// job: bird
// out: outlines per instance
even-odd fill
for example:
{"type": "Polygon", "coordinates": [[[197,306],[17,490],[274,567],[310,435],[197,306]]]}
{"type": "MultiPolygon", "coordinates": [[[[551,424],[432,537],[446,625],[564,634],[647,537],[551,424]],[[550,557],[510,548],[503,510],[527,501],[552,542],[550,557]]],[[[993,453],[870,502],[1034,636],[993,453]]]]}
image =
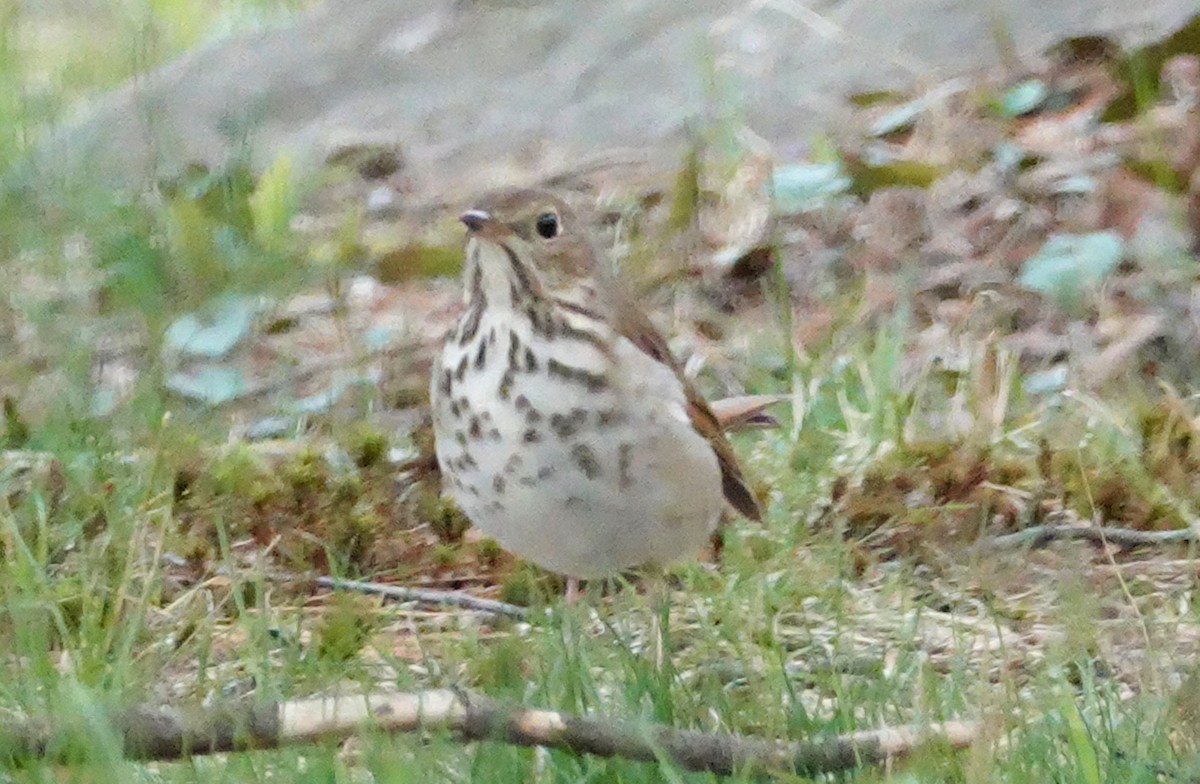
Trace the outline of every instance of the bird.
{"type": "Polygon", "coordinates": [[[446,490],[472,523],[510,552],[567,578],[567,601],[578,596],[580,580],[606,577],[637,567],[655,570],[697,554],[729,507],[750,519],[760,520],[763,512],[711,407],[684,374],[666,341],[595,249],[584,221],[561,197],[543,190],[503,190],[483,198],[459,217],[466,229],[461,316],[446,335],[431,372],[430,393],[436,456],[446,490]]]}

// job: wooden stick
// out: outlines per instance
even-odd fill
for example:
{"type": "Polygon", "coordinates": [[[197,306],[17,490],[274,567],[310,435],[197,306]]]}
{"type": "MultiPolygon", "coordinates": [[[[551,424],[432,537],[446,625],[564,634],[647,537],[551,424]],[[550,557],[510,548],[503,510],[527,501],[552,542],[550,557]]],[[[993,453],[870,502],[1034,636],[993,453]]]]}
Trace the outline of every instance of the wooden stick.
{"type": "Polygon", "coordinates": [[[1101,544],[1110,543],[1125,547],[1200,542],[1200,536],[1190,528],[1165,531],[1150,531],[1104,526],[1065,525],[1045,526],[1036,526],[1014,533],[991,538],[980,543],[979,549],[990,550],[1018,547],[1039,548],[1054,541],[1073,540],[1083,540],[1101,544]]]}
{"type": "Polygon", "coordinates": [[[305,583],[331,589],[351,591],[380,596],[400,602],[415,602],[423,604],[441,606],[453,606],[523,620],[529,615],[527,609],[510,603],[478,597],[459,591],[442,591],[323,576],[311,577],[285,573],[271,573],[266,576],[272,581],[305,583]]]}
{"type": "MultiPolygon", "coordinates": [[[[954,721],[922,727],[893,727],[804,741],[788,741],[681,730],[637,722],[575,716],[561,712],[500,705],[482,696],[444,689],[410,693],[379,694],[185,710],[170,707],[138,707],[115,716],[109,724],[120,734],[126,758],[142,760],[172,760],[198,755],[342,740],[370,728],[394,733],[448,729],[464,741],[489,741],[561,749],[574,753],[648,761],[668,760],[686,770],[729,775],[742,770],[791,771],[806,777],[892,761],[927,743],[942,743],[954,749],[965,748],[983,735],[980,722],[954,721]]],[[[0,765],[39,757],[71,762],[69,732],[33,722],[0,725],[0,765]]]]}

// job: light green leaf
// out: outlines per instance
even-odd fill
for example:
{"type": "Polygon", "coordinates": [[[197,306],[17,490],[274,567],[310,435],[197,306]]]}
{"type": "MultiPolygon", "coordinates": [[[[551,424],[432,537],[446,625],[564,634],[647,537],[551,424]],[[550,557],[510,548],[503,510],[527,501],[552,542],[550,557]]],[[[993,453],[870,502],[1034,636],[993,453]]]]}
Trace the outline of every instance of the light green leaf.
{"type": "Polygon", "coordinates": [[[869,134],[876,137],[886,136],[911,128],[921,113],[925,111],[928,105],[928,100],[923,97],[900,105],[879,117],[869,130],[869,134]]]}
{"type": "Polygon", "coordinates": [[[1063,234],[1051,235],[1039,250],[1025,261],[1018,279],[1019,284],[1067,303],[1076,302],[1083,293],[1101,283],[1116,267],[1123,255],[1124,245],[1122,238],[1114,232],[1105,231],[1081,235],[1063,234]]]}
{"type": "Polygon", "coordinates": [[[255,421],[248,426],[244,434],[246,439],[250,441],[263,440],[286,437],[295,426],[295,421],[291,417],[277,416],[269,416],[255,421]]]}
{"type": "Polygon", "coordinates": [[[327,389],[307,396],[294,401],[291,406],[291,412],[298,414],[314,414],[329,411],[345,392],[349,388],[356,385],[371,385],[378,379],[375,373],[368,372],[351,374],[334,379],[327,389]]]}
{"type": "Polygon", "coordinates": [[[775,168],[772,174],[772,185],[776,211],[785,215],[795,215],[819,207],[832,197],[847,191],[851,183],[838,162],[825,163],[787,164],[775,168]]]}
{"type": "Polygon", "coordinates": [[[1077,707],[1070,698],[1064,696],[1061,700],[1061,713],[1067,725],[1067,737],[1069,745],[1073,752],[1084,784],[1100,784],[1101,778],[1098,756],[1095,745],[1082,716],[1077,707]]]}
{"type": "Polygon", "coordinates": [[[116,408],[119,401],[116,391],[112,389],[100,388],[93,394],[90,410],[90,414],[95,417],[105,417],[112,413],[116,408]]]}
{"type": "Polygon", "coordinates": [[[1030,79],[1021,82],[1008,89],[1000,98],[998,107],[1002,115],[1009,117],[1016,117],[1031,113],[1040,107],[1047,99],[1049,91],[1045,83],[1037,79],[1030,79]]]}
{"type": "Polygon", "coordinates": [[[245,391],[246,385],[241,372],[237,369],[218,366],[206,366],[193,373],[174,373],[166,381],[166,388],[175,394],[213,406],[235,399],[245,391]]]}
{"type": "Polygon", "coordinates": [[[677,173],[675,182],[671,195],[671,202],[667,222],[668,227],[674,231],[679,231],[691,224],[699,210],[701,191],[700,183],[702,172],[700,153],[697,145],[692,144],[687,151],[683,164],[677,173]]]}
{"type": "Polygon", "coordinates": [[[1069,372],[1066,364],[1060,364],[1050,368],[1030,373],[1023,379],[1022,388],[1027,394],[1036,395],[1055,393],[1061,392],[1066,386],[1069,379],[1069,372]]]}
{"type": "Polygon", "coordinates": [[[266,248],[281,248],[289,237],[291,220],[296,210],[297,202],[293,178],[293,165],[289,155],[282,154],[276,158],[259,179],[254,192],[248,200],[256,239],[266,248]]]}
{"type": "Polygon", "coordinates": [[[409,244],[384,252],[374,261],[373,274],[381,283],[392,284],[422,278],[457,275],[462,268],[463,256],[461,245],[447,246],[416,244],[409,244]]]}
{"type": "Polygon", "coordinates": [[[1027,157],[1027,152],[1019,145],[1006,141],[998,143],[994,148],[992,155],[994,163],[1002,172],[1012,172],[1018,169],[1027,157]]]}
{"type": "Polygon", "coordinates": [[[185,354],[215,358],[225,355],[250,332],[257,309],[257,299],[247,296],[222,296],[203,312],[185,314],[174,321],[167,329],[164,339],[168,349],[185,354]]]}
{"type": "Polygon", "coordinates": [[[861,197],[866,198],[877,190],[890,187],[909,187],[926,188],[946,173],[946,169],[939,165],[919,160],[903,159],[886,159],[873,155],[856,156],[852,155],[845,155],[842,162],[846,173],[850,180],[850,190],[861,197]]]}
{"type": "Polygon", "coordinates": [[[1055,192],[1061,194],[1088,194],[1097,191],[1098,184],[1095,178],[1087,175],[1076,175],[1065,178],[1057,183],[1055,187],[1055,192]]]}
{"type": "Polygon", "coordinates": [[[384,349],[396,339],[396,330],[391,327],[381,325],[370,328],[362,334],[362,342],[365,348],[370,351],[378,351],[384,349]]]}

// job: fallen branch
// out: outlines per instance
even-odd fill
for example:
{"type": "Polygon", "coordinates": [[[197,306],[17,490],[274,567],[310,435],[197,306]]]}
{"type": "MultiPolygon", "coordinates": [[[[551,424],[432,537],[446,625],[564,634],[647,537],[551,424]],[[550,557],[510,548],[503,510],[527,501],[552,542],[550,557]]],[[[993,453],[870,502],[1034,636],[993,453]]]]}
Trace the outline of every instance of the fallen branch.
{"type": "Polygon", "coordinates": [[[500,601],[477,597],[461,592],[414,588],[324,576],[312,577],[283,573],[273,573],[266,575],[271,581],[305,583],[319,587],[376,595],[401,602],[415,602],[428,605],[451,606],[514,618],[520,620],[529,616],[526,608],[500,601]]]}
{"type": "Polygon", "coordinates": [[[1114,544],[1125,547],[1199,542],[1200,538],[1195,531],[1189,528],[1166,531],[1145,531],[1125,528],[1075,525],[1034,526],[1021,531],[992,538],[980,543],[979,549],[990,550],[1021,547],[1038,548],[1055,541],[1083,540],[1100,544],[1114,544]]]}
{"type": "MultiPolygon", "coordinates": [[[[574,753],[648,761],[668,760],[686,770],[728,775],[742,770],[791,771],[804,777],[884,763],[906,755],[925,743],[941,743],[955,749],[965,748],[983,735],[979,722],[957,721],[921,727],[884,728],[807,741],[787,741],[680,730],[634,722],[574,716],[562,712],[502,706],[483,697],[450,690],[431,690],[422,692],[368,695],[182,711],[171,707],[138,708],[118,715],[102,725],[117,728],[126,758],[144,760],[169,760],[198,755],[342,740],[370,728],[392,733],[447,729],[465,741],[493,741],[561,749],[574,753]]],[[[68,732],[30,723],[0,728],[0,764],[43,757],[70,762],[68,732]]]]}

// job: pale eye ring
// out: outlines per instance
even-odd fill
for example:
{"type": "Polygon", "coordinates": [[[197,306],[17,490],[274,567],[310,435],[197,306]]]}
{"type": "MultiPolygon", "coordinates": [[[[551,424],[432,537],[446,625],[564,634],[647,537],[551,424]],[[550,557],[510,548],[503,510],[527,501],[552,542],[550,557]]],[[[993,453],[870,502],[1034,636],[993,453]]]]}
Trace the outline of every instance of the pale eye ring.
{"type": "Polygon", "coordinates": [[[559,217],[555,212],[551,211],[538,215],[534,223],[534,228],[538,235],[544,239],[551,239],[561,234],[562,228],[559,217]]]}

